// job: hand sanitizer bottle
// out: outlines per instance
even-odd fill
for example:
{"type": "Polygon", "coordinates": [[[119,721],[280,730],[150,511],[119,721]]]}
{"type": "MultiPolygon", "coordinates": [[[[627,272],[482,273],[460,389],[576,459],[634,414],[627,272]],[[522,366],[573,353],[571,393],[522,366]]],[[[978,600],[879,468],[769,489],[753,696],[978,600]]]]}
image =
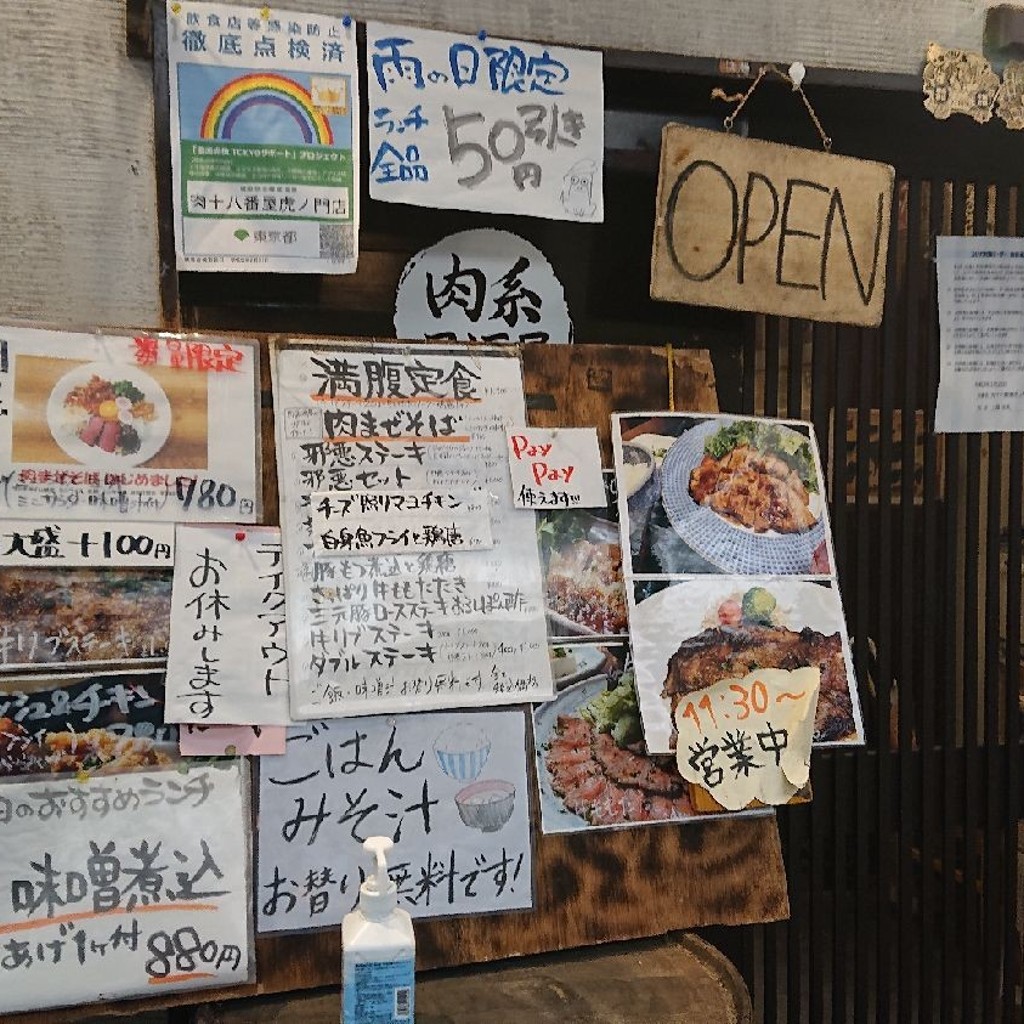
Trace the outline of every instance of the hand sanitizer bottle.
{"type": "Polygon", "coordinates": [[[374,856],[376,872],[361,885],[358,907],[344,918],[342,927],[343,965],[342,1024],[405,1024],[414,1020],[414,991],[415,941],[410,914],[397,907],[397,887],[388,876],[385,855],[394,845],[387,837],[373,836],[365,840],[363,848],[374,856]]]}

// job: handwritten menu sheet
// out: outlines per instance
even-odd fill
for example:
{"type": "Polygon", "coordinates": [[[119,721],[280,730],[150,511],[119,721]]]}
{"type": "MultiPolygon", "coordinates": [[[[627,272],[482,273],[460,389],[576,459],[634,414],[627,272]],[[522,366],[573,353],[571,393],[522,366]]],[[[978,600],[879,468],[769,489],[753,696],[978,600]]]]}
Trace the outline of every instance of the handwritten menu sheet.
{"type": "MultiPolygon", "coordinates": [[[[817,668],[822,676],[809,732],[816,746],[863,743],[863,725],[845,620],[836,577],[822,470],[811,425],[794,421],[654,412],[614,416],[613,435],[630,633],[645,741],[650,752],[663,755],[678,749],[676,715],[706,688],[726,680],[737,686],[752,670],[817,668]]],[[[720,711],[723,728],[735,730],[751,712],[731,706],[720,711]]],[[[804,733],[792,730],[793,742],[804,733]]]]}
{"type": "Polygon", "coordinates": [[[160,335],[110,336],[0,326],[0,518],[101,521],[112,527],[119,521],[255,521],[260,511],[257,414],[258,348],[254,343],[160,335]]]}
{"type": "Polygon", "coordinates": [[[389,872],[397,887],[399,904],[415,917],[494,912],[532,907],[531,860],[524,713],[519,709],[483,712],[450,712],[312,722],[289,729],[286,755],[260,763],[258,928],[261,932],[306,929],[337,925],[356,904],[359,887],[370,867],[360,844],[369,835],[389,835],[396,845],[389,859],[389,872]]]}
{"type": "Polygon", "coordinates": [[[154,768],[178,761],[177,726],[164,722],[165,681],[163,672],[149,671],[110,672],[21,675],[0,679],[0,777],[87,772],[112,773],[129,769],[154,768]]]}
{"type": "Polygon", "coordinates": [[[936,432],[1019,431],[1024,420],[1024,241],[1017,238],[993,237],[941,237],[937,239],[938,300],[941,350],[939,387],[935,415],[936,432]]]}
{"type": "MultiPolygon", "coordinates": [[[[281,348],[276,353],[275,396],[293,719],[333,717],[362,713],[521,702],[549,697],[551,688],[539,562],[533,514],[512,508],[505,443],[506,430],[525,426],[520,362],[504,353],[444,352],[431,347],[379,349],[313,344],[281,348]],[[314,540],[314,503],[327,499],[333,503],[407,493],[420,504],[428,492],[447,503],[452,496],[490,518],[492,549],[457,550],[444,530],[426,550],[409,540],[397,546],[371,536],[369,546],[318,552],[314,540]]],[[[382,520],[390,532],[394,516],[382,520]]]]}
{"type": "Polygon", "coordinates": [[[105,778],[0,784],[0,1010],[4,1013],[244,983],[252,973],[248,837],[249,803],[246,776],[237,761],[187,771],[153,771],[105,778]]]}
{"type": "Polygon", "coordinates": [[[179,526],[172,605],[171,636],[167,676],[169,681],[167,715],[168,721],[208,725],[288,725],[288,657],[286,639],[284,583],[280,530],[274,527],[203,527],[179,526]]]}
{"type": "Polygon", "coordinates": [[[402,339],[536,343],[570,343],[573,338],[573,329],[562,285],[544,254],[528,240],[510,232],[485,227],[454,233],[413,256],[403,270],[397,289],[395,304],[395,337],[402,339]]]}
{"type": "Polygon", "coordinates": [[[357,267],[360,111],[355,25],[342,20],[274,8],[183,2],[166,5],[171,112],[171,153],[174,189],[175,245],[179,271],[248,270],[295,273],[353,273],[357,267]]]}
{"type": "Polygon", "coordinates": [[[603,219],[603,86],[601,53],[520,41],[476,37],[371,22],[367,24],[367,76],[369,93],[370,193],[373,199],[445,208],[525,214],[547,218],[600,223],[603,219]]]}

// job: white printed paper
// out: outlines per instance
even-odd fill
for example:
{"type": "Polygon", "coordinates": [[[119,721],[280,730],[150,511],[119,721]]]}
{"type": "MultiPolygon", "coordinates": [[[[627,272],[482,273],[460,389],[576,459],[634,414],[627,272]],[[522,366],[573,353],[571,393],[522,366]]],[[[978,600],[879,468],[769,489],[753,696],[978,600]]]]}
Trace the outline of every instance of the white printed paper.
{"type": "Polygon", "coordinates": [[[0,326],[0,518],[102,521],[112,527],[118,521],[255,521],[260,513],[260,481],[258,473],[258,346],[248,341],[161,335],[110,336],[0,326]]]}
{"type": "Polygon", "coordinates": [[[571,343],[573,330],[562,285],[544,254],[533,244],[511,232],[481,227],[452,234],[414,255],[402,270],[395,301],[395,332],[398,339],[535,343],[571,343]]]}
{"type": "Polygon", "coordinates": [[[155,997],[188,990],[242,984],[250,979],[252,958],[248,841],[250,813],[246,775],[238,761],[218,766],[131,774],[77,781],[7,783],[0,787],[0,934],[4,949],[0,1011],[7,1013],[143,996],[155,997]]]}
{"type": "Polygon", "coordinates": [[[530,820],[525,747],[525,719],[522,710],[417,714],[310,723],[289,729],[286,755],[260,763],[259,877],[257,891],[258,928],[262,932],[311,929],[335,925],[356,905],[359,886],[372,868],[361,842],[371,835],[386,835],[396,843],[388,858],[389,875],[397,885],[399,905],[416,918],[525,909],[532,906],[530,820]]]}
{"type": "Polygon", "coordinates": [[[111,524],[100,522],[61,523],[55,519],[0,521],[0,566],[35,567],[93,567],[110,566],[155,568],[172,566],[174,555],[174,528],[172,524],[144,523],[111,524]]]}
{"type": "Polygon", "coordinates": [[[184,2],[166,5],[171,111],[171,146],[177,268],[192,271],[242,271],[343,274],[356,270],[359,215],[359,94],[355,22],[273,8],[184,2]]]}
{"type": "Polygon", "coordinates": [[[936,243],[940,340],[940,376],[935,418],[935,432],[1019,431],[1024,423],[1024,238],[982,237],[939,237],[936,243]]]}
{"type": "Polygon", "coordinates": [[[288,663],[280,531],[275,527],[203,527],[179,526],[172,603],[166,715],[168,721],[206,725],[288,725],[288,663]]]}
{"type": "Polygon", "coordinates": [[[529,428],[508,434],[508,445],[513,501],[516,508],[604,508],[607,500],[602,470],[599,444],[595,428],[529,428]]]}
{"type": "Polygon", "coordinates": [[[601,53],[520,41],[486,38],[370,22],[367,26],[367,73],[370,117],[369,136],[371,197],[382,201],[599,223],[603,221],[603,86],[601,53]]]}
{"type": "MultiPolygon", "coordinates": [[[[276,358],[275,391],[278,431],[278,474],[281,486],[293,719],[543,700],[552,692],[539,561],[533,514],[512,508],[505,443],[506,430],[525,427],[520,363],[508,354],[464,350],[453,353],[429,347],[378,349],[313,343],[279,349],[276,358]],[[387,552],[349,557],[315,555],[311,498],[331,489],[339,495],[407,492],[459,493],[479,486],[488,498],[494,548],[480,551],[387,552]]],[[[390,528],[390,515],[381,515],[379,525],[390,528]]]]}
{"type": "Polygon", "coordinates": [[[755,800],[768,805],[785,804],[808,783],[815,707],[819,691],[820,671],[816,666],[792,669],[758,669],[741,678],[725,679],[686,695],[676,708],[674,720],[678,735],[676,748],[677,766],[682,777],[705,788],[726,810],[741,810],[755,800]]]}
{"type": "Polygon", "coordinates": [[[311,495],[314,550],[317,556],[342,555],[370,555],[387,552],[423,552],[482,550],[494,547],[490,526],[490,496],[480,489],[466,489],[458,492],[409,489],[404,492],[324,492],[311,495]]]}

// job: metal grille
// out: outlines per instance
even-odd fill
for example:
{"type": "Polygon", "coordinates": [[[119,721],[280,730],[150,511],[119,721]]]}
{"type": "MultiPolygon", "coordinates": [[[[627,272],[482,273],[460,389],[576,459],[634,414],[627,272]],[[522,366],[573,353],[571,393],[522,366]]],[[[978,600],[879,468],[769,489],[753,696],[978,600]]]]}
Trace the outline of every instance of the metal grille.
{"type": "Polygon", "coordinates": [[[837,560],[868,731],[868,745],[858,752],[819,752],[813,762],[814,803],[779,812],[792,903],[791,921],[747,930],[739,957],[754,999],[758,1021],[772,1022],[977,1022],[1007,1024],[1020,1020],[1021,947],[1018,929],[1021,893],[1018,823],[1022,813],[1021,565],[1024,434],[936,435],[932,432],[939,359],[934,245],[936,234],[1017,234],[1024,225],[1024,189],[959,182],[903,181],[895,197],[885,317],[877,331],[758,316],[744,359],[744,411],[813,419],[820,440],[829,492],[837,560]]]}

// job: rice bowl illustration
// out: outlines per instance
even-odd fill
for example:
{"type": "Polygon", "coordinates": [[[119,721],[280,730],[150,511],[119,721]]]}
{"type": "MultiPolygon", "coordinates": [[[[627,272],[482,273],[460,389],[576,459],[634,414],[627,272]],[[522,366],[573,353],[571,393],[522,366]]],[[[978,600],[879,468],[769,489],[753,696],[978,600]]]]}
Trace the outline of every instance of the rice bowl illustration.
{"type": "Polygon", "coordinates": [[[480,780],[465,787],[456,794],[455,801],[460,816],[464,824],[486,833],[499,831],[509,820],[514,810],[515,788],[513,784],[500,780],[480,780]]]}
{"type": "Polygon", "coordinates": [[[490,737],[470,722],[462,721],[453,724],[441,732],[435,740],[433,749],[441,770],[450,777],[458,782],[471,782],[479,777],[489,757],[491,749],[490,737]]]}

